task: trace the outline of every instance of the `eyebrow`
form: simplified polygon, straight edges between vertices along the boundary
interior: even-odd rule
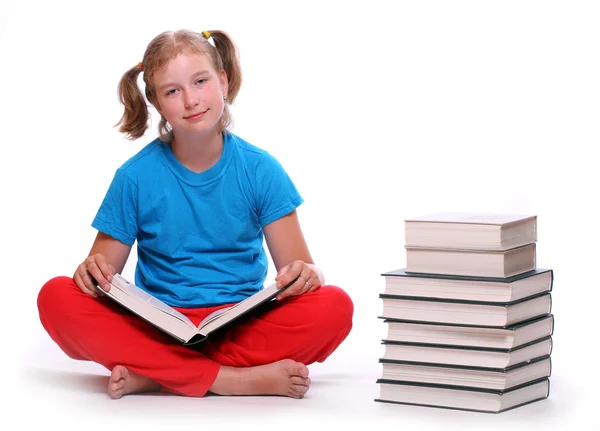
[[[162,90],[169,87],[177,86],[177,84],[175,83],[168,83],[161,85],[158,89],[158,90]],[[193,74],[192,77],[196,78],[196,77],[207,74],[210,72],[207,70],[202,70]]]

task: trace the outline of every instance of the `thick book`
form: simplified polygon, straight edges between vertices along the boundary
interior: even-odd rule
[[[553,270],[537,268],[533,270],[507,278],[475,277],[452,275],[441,275],[417,273],[408,273],[405,268],[382,273],[385,281],[384,294],[417,297],[496,302],[511,302],[537,294],[552,291],[553,283]]]
[[[380,360],[382,367],[381,380],[398,381],[460,387],[470,387],[497,390],[504,390],[546,377],[551,377],[551,356],[545,356],[505,368],[468,367],[451,365],[435,365],[415,362]]]
[[[387,323],[387,335],[384,341],[389,341],[454,346],[462,346],[504,349],[511,349],[534,341],[552,336],[554,329],[554,317],[551,313],[544,316],[536,318],[503,328],[446,324],[428,323],[387,319],[383,322]]]
[[[446,212],[426,215],[405,220],[405,245],[417,247],[451,248],[466,249],[499,250],[505,250],[536,242],[537,238],[537,216],[533,215],[493,213],[472,213]]]
[[[410,382],[396,382],[377,380],[380,387],[380,396],[374,401],[419,406],[434,407],[490,413],[498,413],[548,398],[549,392],[549,379],[545,378],[540,380],[534,381],[502,391],[477,388],[469,388],[445,386],[428,385]]]
[[[279,289],[273,284],[238,303],[215,311],[202,320],[199,325],[195,325],[189,318],[129,281],[119,274],[115,274],[112,279],[110,291],[105,291],[97,287],[107,297],[113,300],[158,328],[186,345],[192,345],[202,342],[212,333],[230,324],[271,301],[281,292],[293,284],[295,280]]]
[[[552,339],[548,338],[539,340],[511,349],[496,349],[476,347],[438,345],[383,341],[384,353],[380,359],[385,360],[415,362],[444,365],[455,365],[469,367],[477,367],[501,369],[532,360],[539,357],[550,355],[552,350]]]
[[[478,277],[489,277],[506,278],[536,269],[536,244],[532,243],[508,250],[484,250],[462,249],[416,247],[406,246],[406,272],[413,273],[456,275]]]
[[[552,296],[549,292],[507,303],[456,300],[433,298],[417,298],[383,294],[379,294],[383,304],[383,310],[380,318],[439,323],[497,327],[505,327],[540,316],[550,314],[552,306]]]

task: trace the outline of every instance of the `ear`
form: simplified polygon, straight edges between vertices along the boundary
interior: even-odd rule
[[[219,79],[222,91],[223,96],[227,97],[228,93],[228,80],[227,75],[224,69],[221,69],[219,76]]]

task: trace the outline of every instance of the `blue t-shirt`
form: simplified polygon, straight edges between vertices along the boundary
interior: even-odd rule
[[[92,224],[94,228],[128,245],[133,245],[137,239],[138,255],[135,276],[135,284],[171,306],[188,307],[209,306],[240,301],[262,289],[269,263],[263,246],[263,227],[295,210],[303,201],[292,181],[277,160],[267,152],[252,145],[231,133],[224,133],[224,145],[220,160],[207,171],[196,173],[183,166],[175,157],[169,144],[157,139],[150,143],[118,169]]]

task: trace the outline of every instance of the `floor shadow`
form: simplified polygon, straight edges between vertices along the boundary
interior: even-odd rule
[[[108,379],[108,375],[103,375],[57,370],[38,368],[29,368],[28,373],[28,378],[43,386],[52,387],[54,388],[59,387],[66,390],[93,393],[106,393],[107,389]]]

